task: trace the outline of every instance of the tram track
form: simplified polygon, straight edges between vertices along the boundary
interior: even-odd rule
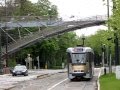
[[[80,90],[84,90],[87,84],[87,83],[86,81],[82,89]]]
[[[58,74],[51,75],[47,75],[37,78],[39,79],[32,80],[25,82],[23,82],[16,85],[18,86],[9,90],[96,90],[96,84],[97,76],[95,76],[89,81],[83,78],[82,78],[78,80],[71,81],[67,78],[67,74],[65,73],[56,73]]]
[[[83,86],[80,88],[80,90],[88,90],[89,87],[93,87],[94,89],[92,89],[92,90],[98,90],[98,88],[97,88],[97,80],[98,78],[95,75],[91,80],[87,80],[87,79],[81,79],[75,82],[81,83],[81,85],[80,86]],[[91,89],[90,90],[91,90]]]

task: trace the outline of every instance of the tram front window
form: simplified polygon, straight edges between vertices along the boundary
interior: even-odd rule
[[[72,53],[72,63],[85,63],[86,61],[85,54],[83,53]]]

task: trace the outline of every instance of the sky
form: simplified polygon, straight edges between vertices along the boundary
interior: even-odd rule
[[[88,17],[99,15],[107,15],[107,7],[106,2],[108,1],[104,0],[106,1],[104,3],[103,0],[48,0],[53,3],[51,4],[57,5],[59,14],[59,17],[61,17],[65,20],[72,19],[69,17],[74,16],[74,19],[78,19]],[[99,29],[106,29],[106,27],[104,26],[98,26],[100,27],[96,26],[98,27],[92,27],[79,30],[75,31],[78,33],[75,33],[79,36],[80,36],[84,34],[85,36],[93,34]],[[36,2],[38,1],[36,0],[30,0],[35,3]]]

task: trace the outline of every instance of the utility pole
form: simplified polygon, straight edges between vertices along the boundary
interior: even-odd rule
[[[113,73],[112,72],[111,59],[111,48],[110,47],[112,46],[108,46],[109,51],[108,54],[109,52],[108,56],[109,66],[109,73]],[[110,16],[109,9],[109,0],[107,0],[107,13],[108,21]],[[108,22],[108,30],[110,30],[110,26]],[[113,38],[109,39],[108,40],[108,41],[112,39]]]

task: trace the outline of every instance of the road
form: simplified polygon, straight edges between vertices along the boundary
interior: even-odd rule
[[[58,73],[50,75],[46,75],[42,77],[40,77],[34,80],[24,81],[16,84],[16,87],[9,89],[10,90],[89,90],[87,89],[92,90],[96,90],[96,83],[97,79],[100,69],[95,69],[95,74],[92,80],[88,81],[87,81],[83,79],[72,81],[70,81],[67,77],[67,73]]]

